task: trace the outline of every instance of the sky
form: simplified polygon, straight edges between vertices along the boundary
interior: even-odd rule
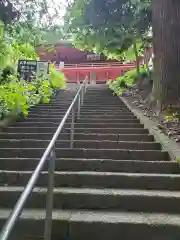
[[[49,2],[49,11],[52,11],[50,12],[57,14],[54,11],[54,6],[57,5],[58,16],[55,21],[56,24],[63,24],[63,18],[66,12],[67,0],[48,0]]]

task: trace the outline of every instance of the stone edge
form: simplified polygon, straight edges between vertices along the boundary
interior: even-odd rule
[[[175,141],[168,138],[165,134],[161,132],[156,123],[148,118],[149,117],[144,116],[143,112],[141,110],[129,103],[127,99],[123,97],[119,97],[124,103],[128,108],[128,109],[132,111],[135,116],[139,119],[142,124],[144,124],[144,127],[149,130],[149,133],[154,136],[155,140],[161,144],[162,146],[162,150],[168,152],[171,160],[175,161],[180,160],[180,147]]]

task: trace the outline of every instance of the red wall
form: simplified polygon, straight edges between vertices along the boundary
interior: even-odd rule
[[[52,61],[57,61],[57,63],[59,63],[61,58],[62,60],[65,58],[71,62],[83,60],[81,61],[86,60],[86,53],[78,50],[76,48],[70,47],[66,47],[62,45],[57,45],[54,47],[37,47],[37,53],[39,56],[41,60]]]
[[[75,48],[71,45],[63,44],[58,44],[53,47],[49,46],[40,46],[36,48],[36,51],[39,56],[41,60],[52,61],[54,62],[55,61],[58,65],[61,59],[63,61],[66,63],[75,63],[75,64],[79,63],[88,62],[87,59],[87,52],[84,52],[79,50]],[[99,61],[107,61],[107,59],[104,57],[106,56],[101,56],[101,60]],[[110,61],[117,61],[115,60],[108,60],[108,63]],[[97,61],[95,62],[100,62],[98,61]]]

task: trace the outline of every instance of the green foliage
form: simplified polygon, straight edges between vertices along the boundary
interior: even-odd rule
[[[14,73],[14,69],[12,67],[8,66],[6,67],[2,70],[2,73],[0,77],[0,84],[4,83],[9,81],[9,77]]]
[[[116,80],[112,81],[109,81],[108,84],[109,87],[114,93],[115,94],[119,96],[129,87],[130,87],[134,84],[135,84],[139,77],[137,73],[136,69],[133,69],[127,72],[122,76],[117,77]],[[146,73],[146,69],[143,67],[141,67],[141,74],[139,75],[142,75]]]
[[[13,0],[14,7],[9,1],[8,4],[0,3],[0,19],[3,21],[0,21],[0,120],[10,115],[22,115],[27,116],[30,107],[35,105],[41,102],[45,103],[49,102],[54,91],[58,88],[64,88],[66,85],[66,80],[63,74],[52,66],[51,65],[50,73],[47,80],[42,75],[42,77],[31,82],[25,82],[23,79],[19,80],[17,74],[16,76],[17,63],[19,59],[31,59],[33,60],[38,59],[34,46],[47,40],[49,35],[52,39],[56,31],[57,38],[63,35],[60,27],[55,24],[55,18],[59,17],[57,9],[59,9],[60,5],[51,3],[47,4],[47,0],[25,0],[27,1],[19,0]],[[17,15],[19,18],[15,20],[12,25],[12,18],[14,20]],[[13,10],[17,7],[19,11],[15,11],[15,16]],[[50,7],[51,11],[48,11]]]
[[[51,83],[49,80],[45,79],[39,79],[35,80],[32,82],[19,81],[17,77],[13,75],[10,75],[8,81],[3,84],[0,85],[0,119],[12,114],[15,115],[23,114],[24,116],[28,116],[28,111],[30,107],[35,105],[41,102],[44,103],[49,103],[52,95],[54,86],[53,87]],[[55,88],[59,88],[61,86],[56,84]]]
[[[0,111],[1,109],[0,115],[1,119],[8,116],[9,115],[17,115],[21,113],[26,116],[28,114],[29,104],[31,101],[30,97],[28,93],[30,85],[31,84],[25,84],[25,82],[20,82],[16,79],[14,79],[14,81],[0,85]]]
[[[121,81],[117,81],[109,80],[107,83],[109,87],[113,92],[114,95],[121,96],[125,90],[125,89],[123,86],[122,88]]]
[[[65,88],[66,86],[66,80],[64,74],[58,70],[57,71],[53,64],[51,64],[50,67],[50,76],[49,76],[51,84],[53,88]]]
[[[96,52],[101,52],[105,54],[108,58],[114,58],[120,60],[127,59],[129,55],[133,55],[128,53],[124,55],[124,52],[128,50],[130,52],[132,48],[133,42],[140,39],[145,35],[146,35],[151,25],[151,7],[150,9],[151,0],[100,0],[96,1],[92,0],[75,0],[69,8],[67,12],[66,20],[69,24],[69,29],[73,37],[76,48],[84,49]],[[133,57],[134,60],[134,54]]]
[[[171,114],[169,116],[169,114],[164,117],[164,123],[168,123],[174,121],[178,121],[179,119],[179,114],[177,113],[173,113]]]

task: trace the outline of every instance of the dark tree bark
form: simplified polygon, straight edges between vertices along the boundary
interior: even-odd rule
[[[153,18],[153,35],[154,61],[154,83],[153,90],[152,94],[154,102],[163,110],[165,108],[175,108],[180,106],[180,0],[152,0]]]
[[[136,42],[135,38],[133,41],[133,47],[136,60],[136,64],[137,74],[139,77],[140,73],[140,63],[138,53]]]

